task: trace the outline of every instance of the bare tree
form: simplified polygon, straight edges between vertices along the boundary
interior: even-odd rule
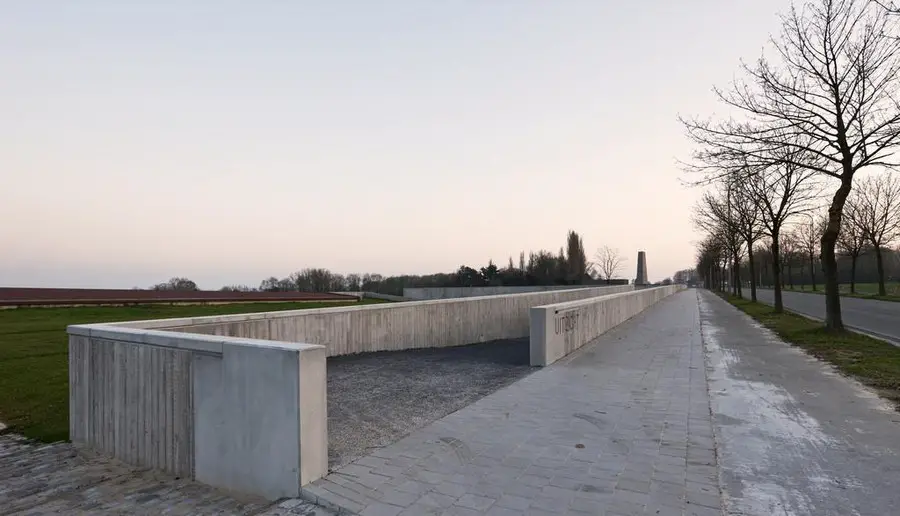
[[[803,260],[808,263],[812,290],[817,290],[815,273],[816,269],[816,259],[820,246],[821,235],[824,230],[823,221],[819,220],[807,213],[807,220],[804,220],[799,226],[796,234],[798,243],[803,255]]]
[[[856,292],[855,284],[858,259],[863,253],[866,248],[867,243],[866,234],[860,226],[860,215],[858,212],[858,208],[861,202],[859,189],[854,189],[848,197],[845,207],[846,219],[842,227],[838,237],[837,246],[839,252],[850,259],[851,263],[850,284],[850,290],[851,294]]]
[[[740,260],[743,250],[744,241],[741,229],[741,219],[735,204],[733,183],[721,183],[719,191],[705,193],[696,207],[694,219],[695,225],[719,237],[731,260],[730,264],[732,293],[737,296],[742,295],[742,282],[740,276]]]
[[[625,260],[617,249],[612,248],[608,246],[603,246],[595,254],[596,266],[601,276],[608,284],[611,280],[618,272],[624,264]]]
[[[878,175],[866,177],[858,186],[859,194],[852,198],[852,207],[849,211],[851,225],[855,226],[863,233],[864,237],[872,246],[875,252],[879,284],[879,295],[886,295],[884,262],[883,257],[883,250],[893,244],[900,236],[900,180],[888,173],[883,173]]]
[[[157,284],[151,287],[152,290],[161,290],[184,291],[198,291],[199,289],[195,282],[187,278],[181,277],[174,277],[164,283]]]
[[[793,6],[782,18],[782,35],[771,42],[775,50],[775,60],[762,57],[754,63],[741,66],[748,80],[736,82],[728,91],[716,90],[724,104],[740,110],[748,118],[743,121],[728,120],[720,123],[683,120],[691,137],[705,146],[704,152],[720,156],[740,155],[752,165],[771,166],[771,149],[782,148],[796,150],[800,154],[790,163],[821,176],[835,178],[839,183],[830,204],[828,223],[820,241],[826,293],[826,328],[843,330],[835,252],[845,202],[852,188],[853,178],[858,171],[871,166],[893,166],[892,152],[900,143],[900,102],[896,99],[900,86],[900,17],[891,16],[888,10],[868,0],[810,0],[798,8]]]
[[[782,277],[784,278],[786,270],[786,279],[791,288],[794,289],[793,269],[796,259],[799,246],[797,235],[793,231],[789,231],[782,234],[780,240],[781,251],[779,265],[782,270]]]
[[[745,178],[744,185],[749,192],[760,211],[761,232],[770,240],[773,266],[774,300],[775,312],[783,312],[783,272],[785,263],[790,263],[792,249],[789,242],[787,252],[782,253],[782,232],[787,221],[796,216],[809,210],[818,193],[812,172],[801,168],[792,163],[795,152],[789,150],[778,155],[786,158],[781,164],[765,168]]]

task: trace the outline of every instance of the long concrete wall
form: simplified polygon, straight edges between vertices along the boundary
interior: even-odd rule
[[[222,488],[274,498],[299,496],[300,486],[323,476],[327,471],[327,423],[325,349],[321,346],[113,327],[105,325],[69,326],[70,440],[133,465],[155,469]]]
[[[516,294],[590,288],[582,285],[551,285],[549,286],[495,286],[473,287],[420,287],[403,289],[403,297],[414,300],[426,300],[449,299],[486,296]],[[619,287],[624,285],[609,285]]]
[[[633,317],[662,299],[683,289],[684,285],[671,285],[568,302],[532,307],[530,311],[530,359],[532,365],[541,366],[549,365],[579,348],[616,326]]]
[[[329,356],[334,356],[368,352],[455,346],[501,339],[525,337],[529,335],[529,308],[538,305],[583,299],[631,290],[632,286],[612,286],[520,294],[344,307],[179,319],[118,323],[114,325],[192,333],[320,344],[326,347]]]
[[[157,469],[226,489],[276,498],[299,495],[300,486],[323,476],[327,469],[326,355],[458,345],[529,335],[529,308],[539,305],[614,295],[632,287],[619,286],[511,295],[178,319],[69,326],[70,395],[70,432],[72,441],[135,465]]]

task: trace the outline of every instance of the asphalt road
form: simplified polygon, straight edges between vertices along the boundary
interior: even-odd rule
[[[900,345],[900,302],[872,300],[848,297],[841,297],[841,304],[844,325],[852,329],[868,333],[891,340]],[[820,294],[803,293],[783,291],[783,301],[786,309],[805,315],[822,319],[825,317],[825,296]],[[774,291],[760,289],[758,293],[758,301],[770,304],[774,304]],[[749,298],[749,288],[744,288],[744,296]]]

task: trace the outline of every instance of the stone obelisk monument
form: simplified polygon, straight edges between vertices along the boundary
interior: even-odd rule
[[[638,251],[637,268],[637,274],[634,283],[635,286],[645,286],[649,285],[647,273],[646,260],[646,255],[644,251]]]

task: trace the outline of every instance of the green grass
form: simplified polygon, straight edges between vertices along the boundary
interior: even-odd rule
[[[66,325],[137,320],[303,309],[377,303],[383,301],[367,299],[359,303],[310,302],[302,303],[253,303],[206,305],[147,305],[112,307],[28,308],[0,310],[0,421],[9,427],[5,430],[47,442],[68,439],[68,341]]]
[[[885,398],[890,400],[896,408],[900,407],[900,348],[876,339],[849,331],[835,332],[827,331],[821,322],[790,313],[776,314],[771,306],[731,296],[726,296],[729,302],[775,332],[784,340],[833,365],[842,372],[873,388]]]
[[[887,296],[882,296],[878,295],[878,283],[860,283],[856,284],[856,292],[851,294],[849,284],[842,284],[838,286],[843,297],[850,297],[900,302],[900,283],[896,282],[890,282],[885,284]],[[784,289],[790,291],[824,294],[824,284],[817,284],[815,292],[810,285],[796,285],[792,288],[787,284]]]

